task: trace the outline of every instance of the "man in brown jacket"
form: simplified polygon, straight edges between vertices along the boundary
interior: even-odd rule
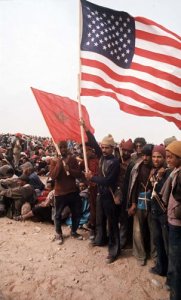
[[[60,153],[61,155],[53,160],[52,160],[50,168],[50,176],[55,182],[55,229],[56,233],[55,238],[59,244],[63,244],[63,237],[61,225],[62,221],[61,216],[64,207],[69,206],[72,216],[72,225],[71,236],[77,239],[82,239],[81,235],[76,232],[78,228],[81,215],[81,208],[82,204],[78,188],[76,184],[76,178],[81,178],[81,170],[75,157],[68,152],[67,143],[66,141],[61,141],[59,144]]]

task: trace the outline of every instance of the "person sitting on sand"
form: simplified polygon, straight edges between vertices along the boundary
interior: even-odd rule
[[[32,205],[36,202],[35,192],[33,188],[29,183],[29,177],[25,175],[21,175],[18,179],[18,184],[16,187],[12,188],[8,188],[1,191],[0,192],[0,196],[3,196],[6,210],[6,214],[11,218],[20,214],[21,213],[21,209],[24,203],[28,202]]]
[[[52,208],[54,205],[54,181],[52,180],[48,180],[47,183],[47,190],[49,190],[49,192],[45,200],[40,202],[34,206],[31,210],[14,218],[17,221],[24,221],[33,217],[41,221],[53,222],[53,219]]]

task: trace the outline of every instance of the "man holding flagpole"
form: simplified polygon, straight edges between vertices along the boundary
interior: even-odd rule
[[[115,193],[118,176],[119,176],[120,168],[119,160],[113,155],[115,144],[113,137],[109,135],[103,138],[99,151],[102,154],[99,161],[98,175],[94,175],[90,170],[84,174],[88,181],[98,184],[98,195],[96,201],[96,234],[95,239],[92,244],[94,246],[103,246],[108,243],[108,250],[107,263],[112,263],[117,259],[120,254],[120,244],[118,224],[118,217],[119,205],[115,201],[113,193]],[[94,143],[94,148],[98,148],[98,145],[92,134],[88,130],[85,134],[89,135],[90,140]]]
[[[61,224],[62,220],[61,219],[61,215],[64,207],[69,206],[72,216],[72,223],[71,236],[79,240],[82,240],[82,236],[79,234],[77,232],[81,215],[82,204],[77,185],[76,184],[76,178],[80,178],[82,173],[80,167],[79,169],[78,163],[75,157],[74,157],[68,152],[67,143],[66,141],[61,141],[59,144],[60,156],[52,160],[50,170],[50,176],[55,182],[55,218],[54,223],[55,221],[55,228],[56,234],[54,240],[57,240],[59,244],[63,244],[63,236]]]

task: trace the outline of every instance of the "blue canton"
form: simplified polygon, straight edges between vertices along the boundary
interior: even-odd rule
[[[106,57],[112,61],[117,65],[123,68],[129,68],[134,54],[135,44],[135,22],[134,18],[125,12],[121,12],[99,6],[84,0],[81,0],[82,5],[83,19],[83,29],[81,45],[81,50],[89,51],[97,53],[102,55]]]

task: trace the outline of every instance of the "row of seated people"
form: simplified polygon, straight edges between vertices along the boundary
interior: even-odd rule
[[[54,223],[55,208],[54,201],[55,203],[54,190],[54,181],[51,179],[47,179],[46,186],[42,183],[38,175],[38,181],[40,184],[39,189],[37,184],[35,184],[35,189],[32,184],[31,177],[23,173],[21,176],[13,178],[12,177],[0,180],[0,216],[6,216],[15,220],[20,221],[24,221],[30,219]],[[82,201],[82,212],[79,227],[84,226],[83,225],[88,223],[89,218],[90,214],[90,210],[88,198],[88,189],[86,183],[82,181],[77,181],[77,187],[79,190]],[[71,226],[72,223],[71,218],[71,213],[69,208],[65,207],[62,213],[62,219],[66,225]],[[36,172],[33,178],[36,178]]]

